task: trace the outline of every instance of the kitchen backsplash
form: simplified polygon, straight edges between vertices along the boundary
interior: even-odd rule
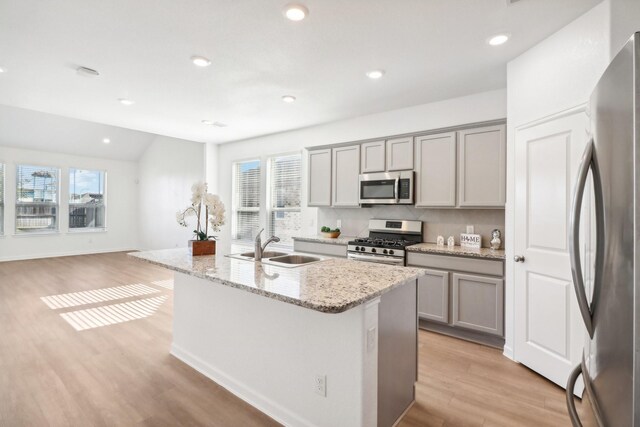
[[[489,247],[491,238],[491,230],[498,228],[502,234],[502,247],[504,247],[505,211],[501,209],[421,209],[410,206],[376,206],[369,208],[318,208],[318,228],[324,225],[335,228],[337,220],[341,220],[341,230],[344,235],[353,236],[367,236],[369,219],[377,218],[382,219],[406,219],[423,221],[423,241],[435,243],[438,235],[443,235],[446,241],[448,236],[453,235],[457,245],[461,233],[466,233],[466,225],[474,225],[474,233],[482,235],[482,247]]]

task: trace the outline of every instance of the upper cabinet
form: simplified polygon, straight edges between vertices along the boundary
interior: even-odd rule
[[[360,145],[332,148],[332,206],[337,207],[359,207],[359,199]]]
[[[415,142],[416,152],[416,161],[415,165],[416,175],[416,207],[456,207],[456,168],[457,164],[456,149],[456,132],[447,133],[417,137]]]
[[[332,156],[331,149],[321,149],[319,150],[310,150],[308,158],[308,206],[318,207],[331,206],[331,194]]]
[[[386,143],[383,139],[379,141],[370,142],[361,144],[361,173],[385,172],[386,162],[385,151]]]
[[[412,170],[414,167],[414,161],[413,154],[414,144],[413,137],[403,137],[401,138],[390,139],[386,141],[386,171]]]
[[[503,208],[506,200],[506,146],[505,125],[494,126],[458,131],[459,142],[458,153],[458,204],[462,207],[492,207]]]

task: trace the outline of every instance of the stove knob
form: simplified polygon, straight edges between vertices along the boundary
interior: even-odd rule
[[[371,251],[372,253],[376,253],[376,249],[374,248],[372,248]]]
[[[361,247],[360,250],[362,252],[366,251],[366,248],[365,247]]]
[[[394,250],[389,250],[389,254],[393,255],[394,254]]]
[[[387,254],[388,252],[387,248],[386,250],[385,248],[383,251],[384,254]]]
[[[360,249],[360,247],[356,246],[355,249],[355,251],[359,251]]]

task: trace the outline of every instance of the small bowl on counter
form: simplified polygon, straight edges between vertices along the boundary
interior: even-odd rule
[[[322,232],[320,233],[323,237],[328,238],[337,238],[342,233],[339,231],[332,231],[328,232]]]

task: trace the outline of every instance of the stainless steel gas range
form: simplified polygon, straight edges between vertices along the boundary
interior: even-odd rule
[[[361,261],[389,264],[394,265],[405,265],[406,252],[405,248],[410,245],[422,242],[422,222],[411,220],[395,220],[371,219],[369,222],[369,238],[359,238],[348,242],[347,255],[349,259]]]

